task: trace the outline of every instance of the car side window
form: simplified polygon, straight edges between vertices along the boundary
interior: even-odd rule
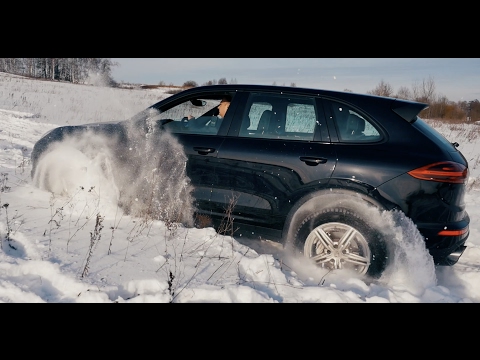
[[[151,119],[152,121],[169,120],[173,120],[163,125],[163,128],[173,133],[183,133],[198,134],[217,135],[222,119],[216,116],[218,112],[217,108],[220,103],[221,99],[214,99],[196,98],[194,99],[190,99],[162,112],[157,112]]]
[[[285,132],[313,134],[314,132],[316,121],[315,108],[313,104],[309,104],[289,103],[287,106],[286,117]]]
[[[240,133],[243,136],[248,135],[252,135],[256,134],[257,130],[263,129],[265,127],[266,115],[272,111],[272,105],[270,102],[262,101],[256,101],[252,102],[247,114],[244,116]]]
[[[298,97],[286,95],[279,96],[277,95],[251,94],[246,107],[243,117],[239,136],[259,138],[287,139],[292,140],[313,140],[314,136],[314,132],[317,121],[315,106],[315,99],[310,97]]]
[[[381,139],[381,134],[372,123],[368,120],[366,116],[361,115],[359,112],[347,105],[335,101],[331,101],[331,105],[334,116],[335,124],[340,142],[373,142]]]

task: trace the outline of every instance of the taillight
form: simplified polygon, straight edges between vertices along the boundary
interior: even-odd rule
[[[458,230],[443,230],[438,233],[439,236],[461,236],[465,234],[469,231],[469,228],[467,226],[466,228]]]
[[[444,161],[446,162],[441,162],[430,164],[408,172],[408,174],[418,179],[430,181],[442,182],[459,184],[467,182],[469,174],[467,167],[461,164],[449,161]]]

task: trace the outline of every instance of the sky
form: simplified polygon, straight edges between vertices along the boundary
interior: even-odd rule
[[[451,141],[456,141],[469,162],[471,171],[466,199],[471,225],[467,248],[457,264],[451,267],[435,267],[415,227],[407,225],[396,229],[397,254],[387,274],[374,282],[367,282],[354,274],[330,273],[308,267],[297,259],[289,258],[278,244],[267,240],[257,240],[220,235],[209,227],[201,229],[179,226],[126,215],[117,205],[113,180],[100,172],[98,159],[108,160],[108,154],[101,149],[88,159],[66,142],[50,155],[48,163],[52,172],[57,174],[52,180],[53,186],[66,191],[52,193],[36,186],[30,177],[30,156],[34,143],[47,131],[61,125],[125,119],[168,95],[161,89],[146,90],[122,89],[33,80],[0,72],[0,303],[476,303],[480,302],[480,199],[479,195],[480,157],[477,134],[478,124],[460,124],[454,127],[427,120]]]
[[[157,84],[162,81],[166,84],[181,85],[187,81],[193,80],[200,85],[210,80],[226,79],[230,83],[233,79],[240,83],[288,85],[294,83],[299,87],[318,88],[343,91],[347,89],[354,92],[365,93],[374,89],[382,81],[390,84],[396,93],[400,87],[406,87],[411,90],[414,85],[431,78],[435,81],[437,95],[445,95],[449,101],[470,101],[480,98],[480,58],[111,58],[118,66],[112,66],[112,77],[118,82],[141,84]]]

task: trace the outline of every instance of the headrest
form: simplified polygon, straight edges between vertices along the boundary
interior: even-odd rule
[[[359,134],[363,131],[365,130],[365,121],[356,115],[352,114],[350,114],[347,119],[347,133],[350,134]]]

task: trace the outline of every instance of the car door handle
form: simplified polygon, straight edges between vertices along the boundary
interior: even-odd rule
[[[323,164],[327,162],[327,160],[326,158],[308,157],[302,157],[304,156],[300,157],[300,160],[306,163],[307,165],[311,166],[315,166],[319,164]]]
[[[203,155],[207,155],[207,154],[215,152],[215,150],[216,149],[212,148],[196,147],[192,148],[200,154]]]

